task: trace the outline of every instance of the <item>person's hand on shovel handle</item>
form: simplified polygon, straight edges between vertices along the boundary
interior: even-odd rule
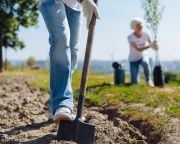
[[[86,19],[86,26],[88,30],[89,28],[89,26],[93,16],[93,13],[96,17],[96,18],[100,19],[100,17],[97,6],[93,0],[80,0],[80,2],[82,5],[84,15]]]

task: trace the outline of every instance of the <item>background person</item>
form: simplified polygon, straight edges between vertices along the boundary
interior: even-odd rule
[[[146,83],[148,86],[152,86],[153,87],[154,85],[151,78],[151,77],[150,58],[149,58],[147,49],[152,48],[155,50],[158,50],[158,46],[156,41],[154,41],[152,42],[150,37],[149,34],[143,31],[143,20],[140,18],[133,18],[130,25],[131,29],[133,29],[133,33],[128,36],[128,40],[130,47],[130,51],[129,56],[130,66],[131,82],[132,84],[136,84],[140,82],[139,71],[140,64],[143,67]]]

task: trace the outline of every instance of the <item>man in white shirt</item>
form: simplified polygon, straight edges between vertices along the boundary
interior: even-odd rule
[[[148,86],[152,86],[153,87],[154,85],[151,78],[151,73],[149,61],[149,58],[147,54],[147,49],[152,48],[155,50],[158,50],[158,46],[156,42],[156,41],[151,42],[151,38],[150,38],[149,34],[143,31],[143,20],[139,18],[134,18],[131,22],[131,29],[135,30],[134,31],[133,33],[128,36],[128,40],[130,47],[129,59],[130,63],[131,82],[132,84],[136,84],[139,83],[139,67],[141,64],[144,70],[144,71],[146,83]]]
[[[49,111],[52,117],[54,122],[58,123],[62,120],[74,120],[75,116],[73,113],[73,95],[71,83],[72,81],[72,74],[76,68],[77,62],[77,55],[79,44],[79,38],[81,23],[81,9],[82,9],[87,20],[87,29],[94,13],[97,18],[99,18],[99,16],[96,4],[91,0],[83,0],[82,2],[79,0],[39,0],[39,7],[42,15],[46,24],[49,33],[50,53],[49,51],[50,59],[50,90]]]

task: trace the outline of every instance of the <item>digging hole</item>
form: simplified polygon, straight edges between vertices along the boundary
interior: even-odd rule
[[[131,117],[129,116],[122,116],[120,110],[119,112],[118,108],[114,107],[107,107],[105,108],[100,112],[108,115],[108,120],[113,121],[118,118],[120,118],[125,121],[126,121],[132,125],[140,131],[142,135],[143,135],[147,138],[147,142],[149,143],[158,144],[160,141],[162,137],[162,136],[153,129],[153,127],[148,121],[144,120],[130,120]]]

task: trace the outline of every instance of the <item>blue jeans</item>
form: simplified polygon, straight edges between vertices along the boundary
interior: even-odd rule
[[[67,107],[73,110],[73,99],[72,84],[71,86],[72,80],[72,74],[76,67],[77,63],[77,57],[79,41],[80,34],[81,20],[81,13],[80,11],[76,11],[70,8],[63,3],[63,0],[46,0],[40,5],[40,10],[46,24],[49,33],[50,53],[49,51],[50,59],[50,94],[49,107],[49,111],[54,114],[56,109],[60,107]]]
[[[132,84],[136,84],[140,82],[139,69],[140,64],[142,66],[144,70],[145,80],[147,81],[151,80],[151,70],[149,62],[149,58],[147,61],[147,59],[145,60],[141,59],[137,61],[130,62],[130,68],[131,78],[131,82]]]

